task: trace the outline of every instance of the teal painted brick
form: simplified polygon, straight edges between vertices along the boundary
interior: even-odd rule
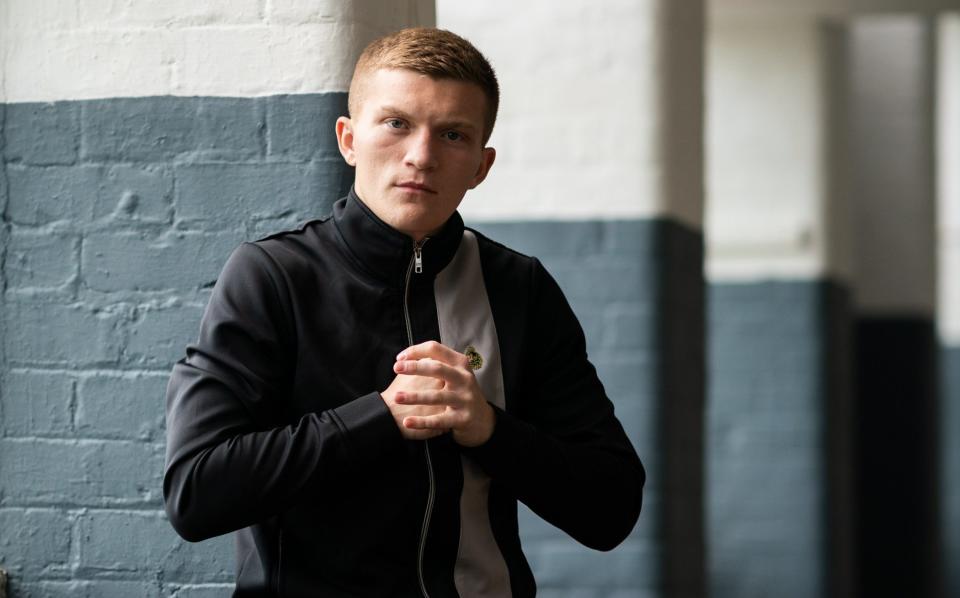
[[[941,388],[941,442],[940,453],[942,461],[942,491],[940,503],[943,507],[943,513],[941,517],[945,551],[945,584],[947,596],[960,596],[960,346],[946,345],[941,348],[940,362]]]
[[[247,228],[248,231],[247,240],[257,240],[276,233],[284,231],[296,230],[306,222],[313,218],[302,217],[294,212],[284,216],[278,216],[258,219],[249,224]]]
[[[546,588],[538,587],[537,597],[542,598],[604,598],[604,594],[598,594],[597,588],[575,588],[569,587],[559,588]]]
[[[78,518],[77,531],[80,547],[79,574],[109,572],[119,574],[162,575],[166,582],[223,582],[231,579],[233,571],[233,539],[229,535],[194,544],[185,542],[177,536],[161,511],[88,510]]]
[[[119,356],[121,344],[116,330],[124,316],[121,309],[101,309],[81,304],[64,305],[33,300],[8,299],[4,305],[5,331],[3,340],[7,359],[12,365],[53,364],[68,364],[73,367],[106,362],[116,362]]]
[[[98,580],[80,581],[76,580],[69,581],[46,581],[17,584],[13,586],[11,598],[159,598],[163,596],[159,583],[152,581]]]
[[[169,594],[171,598],[227,598],[233,594],[234,584],[196,584],[198,585],[170,586],[171,593]]]
[[[83,377],[79,381],[77,393],[76,424],[77,433],[85,437],[123,439],[147,441],[162,441],[164,437],[165,417],[165,392],[169,373],[138,373],[97,374]]]
[[[53,233],[45,231],[14,230],[9,237],[7,253],[5,257],[5,270],[8,286],[15,288],[29,287],[38,288],[50,288],[62,286],[73,280],[78,271],[79,236],[74,235]]]
[[[232,251],[243,239],[243,233],[232,231],[202,233],[178,231],[167,233],[158,238],[145,232],[95,233],[87,235],[83,242],[83,282],[90,288],[100,291],[151,291],[167,289],[191,289],[211,284],[215,281],[222,266]]]
[[[35,225],[62,220],[88,222],[93,219],[99,202],[99,183],[103,171],[102,167],[85,165],[40,167],[15,165],[7,165],[8,193],[9,194],[7,216],[13,223]]]
[[[51,509],[0,508],[0,564],[13,578],[34,579],[43,574],[66,568],[70,557],[71,529],[72,523],[65,512]]]
[[[287,160],[308,161],[319,158],[340,158],[335,132],[335,124],[338,117],[347,114],[347,94],[342,92],[319,94],[305,94],[273,96],[265,98],[267,122],[268,157]]]
[[[342,163],[335,161],[321,161],[302,164],[273,164],[255,163],[249,164],[185,165],[177,168],[176,173],[178,191],[176,201],[177,216],[188,222],[205,221],[218,229],[239,226],[251,221],[282,217],[291,215],[302,221],[327,215],[332,204],[340,195],[347,179]]]
[[[258,237],[328,211],[331,200],[342,195],[353,176],[339,161],[294,165],[283,162],[303,162],[332,153],[332,133],[324,137],[325,106],[310,104],[312,97],[244,100],[247,108],[207,118],[212,127],[197,126],[196,98],[153,98],[144,101],[109,101],[85,103],[84,132],[84,157],[149,162],[176,160],[177,216],[184,227],[223,231],[224,223]],[[589,345],[619,410],[627,415],[628,432],[649,442],[655,426],[640,405],[657,401],[657,363],[643,346],[633,347],[627,327],[647,325],[640,316],[636,322],[614,322],[604,305],[627,293],[643,310],[661,266],[643,265],[656,259],[647,225],[596,223],[542,223],[539,235],[524,223],[516,226],[517,234],[532,239],[533,254],[544,256],[548,267],[559,266],[562,287],[572,284],[571,302],[583,318]],[[54,316],[54,323],[67,325],[65,351],[37,351],[38,341],[26,344],[32,353],[76,354],[75,360],[58,362],[62,367],[81,368],[91,364],[120,362],[123,366],[167,368],[196,336],[201,306],[174,302],[112,305],[98,313],[106,322],[104,339],[118,343],[122,354],[91,357],[75,351],[74,336],[88,336],[88,348],[101,344],[82,317],[76,326]],[[83,173],[15,172],[12,182],[21,198],[27,181],[35,190],[45,184],[70,201],[41,201],[38,208],[18,199],[10,212],[15,222],[39,224],[62,218],[79,228],[118,224],[126,230],[143,223],[170,221],[173,174],[152,197],[131,183],[103,193],[104,175],[100,166],[87,181]],[[128,403],[126,414],[119,403],[94,400],[100,392],[128,399],[150,391],[118,374],[81,374],[77,418],[82,434],[118,437],[125,433],[153,440],[159,432],[150,418],[150,400]],[[613,596],[617,588],[591,588],[571,582],[569,592],[547,585],[545,595]],[[244,165],[198,164],[200,160],[259,160],[264,150],[270,163],[248,175],[239,175]],[[656,517],[657,483],[653,481],[639,529],[649,533],[651,511]],[[156,571],[145,567],[115,574],[90,566],[91,575],[113,575],[152,579]],[[183,586],[165,576],[164,595],[194,591],[208,597],[206,587]],[[121,548],[109,545],[108,531],[117,521],[108,517],[102,524],[101,539],[90,544],[103,547],[103,556]],[[635,268],[629,290],[617,286],[624,282],[618,269],[602,270],[609,263]],[[123,484],[125,461],[116,461],[120,475],[102,484]],[[149,583],[143,590],[130,581],[128,596],[154,591]],[[80,188],[57,184],[59,174],[81,183]],[[125,504],[120,491],[102,504]],[[164,122],[187,114],[188,125]],[[74,596],[93,590],[82,584],[74,586]],[[118,283],[111,292],[123,293],[131,289]],[[140,288],[161,288],[150,280]],[[70,309],[66,306],[52,306],[52,313]],[[83,474],[91,484],[99,474]],[[636,412],[620,408],[625,400]],[[157,536],[157,546],[163,546],[165,536]],[[252,121],[256,123],[257,135],[250,134]],[[540,543],[527,549],[539,554]],[[635,583],[628,591],[642,592]],[[106,114],[116,108],[115,120]],[[6,462],[0,453],[0,472]],[[139,418],[145,427],[133,426]],[[90,515],[99,519],[102,510]]]
[[[42,371],[16,371],[6,373],[0,393],[0,401],[2,405],[0,423],[4,436],[65,436],[73,434],[72,408],[73,378],[67,375]]]
[[[595,304],[606,304],[610,302],[627,302],[634,301],[652,286],[650,282],[651,273],[649,266],[635,261],[619,261],[605,260],[601,263],[573,263],[556,260],[545,263],[572,304],[581,304],[588,301]]]
[[[169,368],[177,360],[184,356],[186,344],[195,342],[198,337],[199,326],[203,311],[203,305],[173,302],[164,304],[150,304],[138,306],[135,311],[135,316],[128,326],[123,354],[123,364],[141,367]]]
[[[131,442],[83,440],[23,439],[0,439],[0,478],[5,482],[0,489],[0,505],[8,506],[29,505],[64,505],[89,506],[159,504],[163,463],[163,448],[159,445]]]
[[[629,540],[612,552],[595,551],[563,539],[543,543],[536,551],[530,563],[537,573],[538,586],[567,588],[574,587],[586,587],[597,589],[656,587],[659,580],[657,571],[659,555],[655,547],[636,540]]]
[[[80,142],[80,134],[79,105],[73,102],[37,103],[6,103],[3,136],[5,141],[3,152],[5,161],[43,165],[54,164],[71,164],[77,160]]]
[[[663,259],[689,260],[702,254],[702,244],[698,233],[679,235],[675,234],[678,225],[660,220],[612,220],[608,221],[539,221],[517,222],[485,222],[475,223],[475,227],[481,232],[520,252],[543,258],[545,262],[552,262],[555,257],[583,259],[607,256],[622,258],[653,259],[653,263],[662,263]]]
[[[265,120],[262,101],[240,98],[195,98],[191,101],[179,101],[174,98],[137,97],[81,102],[82,159],[101,161],[132,161],[155,162],[173,160],[248,160],[262,157],[264,148],[263,135]]]
[[[652,353],[656,351],[656,342],[655,327],[656,315],[651,305],[635,302],[616,304],[609,307],[603,312],[602,332],[600,336],[602,344],[605,350],[619,350],[638,351]]]
[[[537,598],[662,598],[663,594],[659,589],[643,589],[639,588],[619,589],[612,589],[606,590],[588,587],[572,587],[554,588],[549,587],[545,588],[538,588]],[[696,595],[668,594],[677,598],[701,598]]]
[[[98,219],[106,217],[121,221],[170,222],[173,214],[174,179],[172,167],[164,164],[113,164],[103,169],[98,180],[97,209],[93,216]]]
[[[606,223],[601,221],[579,222],[551,221],[533,221],[529,222],[489,223],[480,222],[473,225],[477,230],[512,249],[528,255],[533,255],[546,262],[552,262],[556,258],[571,258],[579,260],[605,253]],[[468,194],[464,202],[471,201]]]
[[[648,354],[636,352],[628,353],[623,353],[604,351],[591,352],[591,360],[597,368],[600,377],[608,394],[611,398],[632,401],[636,399],[646,403],[654,389],[655,375],[652,366],[656,365],[653,357]]]
[[[615,589],[604,594],[605,598],[661,598],[664,594],[658,589],[651,588],[647,589],[636,588],[634,589]],[[674,592],[666,594],[680,598],[699,598],[699,594],[695,593],[689,593]]]
[[[824,351],[827,340],[826,322],[821,318],[822,281],[710,285],[710,297],[708,455],[711,587],[713,595],[743,597],[777,595],[802,597],[823,595],[827,577],[827,562],[823,547],[827,545],[826,506],[828,502],[827,457]]]
[[[80,164],[75,166],[57,166],[41,167],[18,165],[7,165],[8,192],[9,196],[7,214],[11,222],[29,225],[40,225],[63,220],[76,227],[101,219],[134,220],[165,222],[171,218],[173,190],[173,174],[169,167],[158,165],[133,165],[125,164],[103,165]]]

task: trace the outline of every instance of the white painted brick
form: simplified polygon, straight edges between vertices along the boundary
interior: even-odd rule
[[[28,31],[34,32],[73,29],[79,27],[81,21],[80,16],[80,0],[5,0],[4,5],[5,16],[7,23],[14,24],[13,31]],[[104,2],[105,7],[112,3]]]
[[[286,25],[308,23],[345,23],[352,20],[354,10],[353,5],[358,2],[344,2],[340,0],[314,0],[307,2],[300,0],[271,0],[268,4],[265,11],[265,18],[268,23]],[[368,1],[366,3],[380,8],[389,3],[381,0]]]
[[[80,2],[79,24],[83,27],[102,28],[154,28],[196,26],[206,25],[215,26],[258,23],[263,20],[264,0],[206,0],[202,3],[191,0],[114,0],[110,2]]]
[[[165,28],[179,26],[222,25],[253,23],[263,20],[264,0],[210,0],[203,2],[188,0],[121,0],[99,1],[77,0],[6,0],[7,19],[18,30],[42,31],[84,29]]]
[[[67,31],[42,31],[16,29],[8,38],[5,80],[7,101],[51,101],[59,99],[81,99],[130,95],[162,95],[170,93],[172,66],[176,59],[177,41],[175,33],[167,30],[145,29],[134,31],[79,30]]]
[[[938,323],[941,337],[950,344],[960,345],[960,169],[956,168],[960,161],[960,97],[960,14],[953,13],[940,18],[938,33],[939,48],[937,57],[938,65],[938,149],[938,205],[937,210],[939,246],[938,299]]]
[[[365,23],[379,29],[394,30],[410,26],[429,26],[435,22],[432,0],[355,0],[348,2],[341,0],[271,0],[267,8],[266,17],[269,23],[288,25],[292,24],[333,23],[348,24]]]
[[[933,33],[926,19],[918,15],[880,15],[858,18],[849,29],[850,57],[850,145],[854,148],[850,171],[853,221],[857,223],[853,240],[855,260],[853,276],[854,298],[858,309],[875,314],[912,314],[932,317],[936,304],[935,193],[933,145],[934,122],[929,107],[934,98],[934,76],[929,51]]]
[[[432,4],[426,0],[408,0],[404,2],[310,2],[305,0],[269,3],[272,9],[268,17],[266,0],[217,0],[213,2],[120,0],[109,2],[82,2],[78,0],[12,0],[10,24],[0,39],[6,58],[5,89],[0,89],[0,101],[41,101],[159,95],[257,96],[284,93],[308,93],[346,90],[356,56],[371,38],[404,26],[433,23]]]
[[[826,225],[821,208],[827,175],[822,157],[822,140],[826,132],[826,108],[821,100],[825,97],[820,31],[815,21],[778,19],[770,22],[714,23],[708,48],[707,182],[708,274],[715,281],[777,276],[803,277],[821,275],[828,267],[823,258]]]
[[[954,345],[960,345],[960,233],[947,236],[943,235],[940,240],[939,263],[939,279],[938,296],[939,304],[938,325],[941,338],[949,344]]]
[[[182,59],[178,62],[172,89],[175,95],[223,95],[228,88],[233,95],[248,96],[346,90],[353,69],[343,58],[349,29],[335,23],[319,23],[314,25],[263,26],[235,28],[186,30],[179,33],[178,41],[183,50]]]
[[[698,122],[700,90],[670,88],[669,69],[696,69],[694,55],[700,52],[699,22],[680,13],[679,3],[613,1],[603,4],[602,10],[587,2],[553,2],[538,0],[517,4],[504,0],[483,3],[481,7],[454,0],[441,0],[438,4],[438,26],[453,30],[472,41],[490,60],[498,74],[502,92],[500,114],[490,144],[501,152],[488,179],[470,195],[462,210],[467,219],[547,219],[646,217],[669,214],[699,229],[701,206],[700,190],[688,194],[674,181],[700,175],[698,152],[676,153],[668,141],[682,132],[665,121],[667,104],[675,113],[683,96],[694,98],[688,113],[677,122]],[[666,14],[677,27],[668,28]],[[508,13],[512,18],[493,18]]]

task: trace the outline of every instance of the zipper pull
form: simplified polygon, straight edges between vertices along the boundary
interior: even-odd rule
[[[423,272],[423,266],[421,250],[421,246],[419,243],[414,246],[415,258],[415,267],[414,269],[415,273],[419,274]]]

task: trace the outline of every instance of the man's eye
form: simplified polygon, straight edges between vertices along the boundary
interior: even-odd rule
[[[403,121],[399,119],[391,119],[387,121],[387,125],[391,127],[392,128],[396,128],[398,129],[403,127]]]
[[[463,137],[461,134],[455,131],[449,131],[443,134],[445,138],[452,141],[456,141],[462,139]]]

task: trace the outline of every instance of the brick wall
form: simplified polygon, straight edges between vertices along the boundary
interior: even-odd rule
[[[178,539],[163,517],[160,494],[164,447],[163,394],[170,367],[195,336],[208,293],[228,253],[238,243],[328,212],[330,200],[343,194],[351,179],[327,133],[344,105],[343,93],[244,99],[163,97],[6,105],[4,162],[7,239],[4,273],[4,364],[0,402],[0,518],[11,533],[0,536],[0,562],[11,571],[14,596],[77,595],[224,596],[232,579],[233,555],[229,537],[190,546]],[[667,222],[647,221],[485,223],[480,228],[515,248],[541,256],[565,289],[585,328],[590,349],[619,414],[652,475],[641,524],[627,544],[610,554],[590,552],[525,511],[522,518],[527,551],[546,596],[578,591],[600,596],[644,591],[656,596],[662,580],[658,564],[664,514],[659,453],[663,361],[658,331],[664,317],[664,276],[672,267],[695,274],[702,254],[699,237]],[[671,243],[685,251],[684,263],[668,260]],[[698,276],[682,294],[696,298]],[[697,317],[696,300],[679,317]]]
[[[940,396],[942,400],[940,417],[941,425],[940,430],[941,477],[942,491],[941,498],[943,539],[945,544],[945,592],[947,596],[960,596],[960,346],[953,344],[943,344],[940,353]]]
[[[232,541],[228,536],[193,546],[178,539],[162,513],[161,480],[164,455],[164,391],[169,370],[195,336],[209,290],[235,244],[325,213],[349,185],[350,175],[331,141],[332,122],[345,106],[344,93],[246,99],[170,97],[6,104],[3,130],[4,233],[3,359],[0,405],[0,563],[10,572],[12,596],[224,596],[233,575]]]
[[[702,540],[702,437],[703,347],[699,343],[704,327],[703,283],[699,266],[702,262],[702,240],[699,234],[666,219],[641,220],[549,222],[542,221],[482,223],[478,229],[520,251],[539,256],[565,292],[586,333],[588,352],[625,429],[643,461],[648,475],[642,516],[632,535],[611,553],[599,553],[580,546],[520,505],[521,536],[542,596],[627,597],[702,596],[705,582],[699,567],[704,558]]]
[[[221,265],[234,245],[324,214],[350,183],[331,136],[334,117],[344,109],[344,93],[303,93],[345,88],[343,49],[314,45],[340,35],[354,51],[359,41],[404,22],[429,22],[427,2],[244,1],[236,10],[218,0],[200,8],[178,1],[143,12],[128,3],[111,12],[81,5],[76,11],[56,10],[45,1],[11,0],[12,31],[6,36],[9,66],[2,120],[3,283],[0,387],[0,565],[10,570],[12,596],[224,596],[232,585],[233,553],[229,536],[192,546],[178,539],[163,517],[160,492],[164,448],[163,393],[170,367],[197,333],[199,318]],[[479,199],[485,230],[508,244],[543,257],[569,296],[586,330],[589,348],[620,416],[650,472],[641,524],[625,545],[610,553],[589,552],[524,510],[522,536],[544,596],[689,596],[702,584],[702,291],[697,104],[679,126],[653,127],[659,116],[652,58],[633,93],[652,108],[636,111],[636,143],[626,155],[612,146],[577,183],[582,191],[555,195],[545,187],[588,153],[575,141],[528,143],[569,115],[565,107],[550,115],[521,104],[528,117],[504,114],[507,123],[538,118],[535,130],[514,125],[502,144],[498,168],[512,193],[496,204]],[[650,35],[642,43],[682,64],[699,56],[699,37],[683,52],[666,51],[666,40]],[[618,90],[623,72],[634,77],[636,51],[605,76],[604,90]],[[702,26],[701,3],[692,3],[679,20],[693,31]],[[592,95],[557,94],[597,113],[590,97],[613,98],[600,88]],[[563,15],[574,33],[588,5]],[[624,9],[631,23],[650,24],[642,9]],[[576,63],[590,71],[608,55],[600,52]],[[606,201],[593,201],[592,192],[614,181]],[[590,39],[608,39],[603,21],[595,21]],[[517,82],[506,105],[530,95]],[[674,70],[699,85],[696,67]],[[579,153],[556,160],[560,147],[576,147]],[[541,222],[556,213],[576,221]],[[536,9],[547,15],[556,5],[543,1]],[[509,74],[510,54],[495,68]],[[661,146],[650,132],[659,130],[669,143]],[[660,149],[684,158],[662,161]],[[557,170],[528,169],[551,162]]]
[[[779,597],[850,596],[850,475],[853,427],[850,418],[851,342],[848,292],[834,282],[793,280],[745,283],[717,282],[709,284],[709,337],[707,465],[710,595],[719,598],[748,598],[767,595],[774,586]]]

